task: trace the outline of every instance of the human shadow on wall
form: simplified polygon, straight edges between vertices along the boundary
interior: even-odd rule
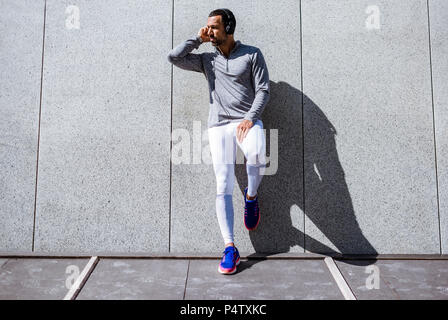
[[[351,198],[337,151],[335,138],[338,132],[322,111],[310,98],[303,94],[303,121],[307,124],[302,128],[302,92],[287,83],[270,81],[271,91],[270,99],[262,115],[266,138],[267,159],[272,162],[273,151],[278,153],[278,168],[275,174],[264,176],[258,190],[261,218],[257,230],[248,232],[256,253],[268,255],[276,253],[289,252],[294,245],[304,248],[309,252],[325,254],[336,256],[361,254],[375,257],[378,253],[363,234],[356,219]],[[243,195],[247,180],[245,164],[236,164],[235,175]],[[337,251],[309,235],[316,234],[316,228],[333,244]],[[270,129],[278,129],[278,151],[270,145]],[[372,264],[374,260],[367,261],[353,260],[352,263],[359,265]],[[253,262],[240,266],[241,271],[257,262]],[[304,211],[306,218],[304,231]],[[303,147],[303,133],[305,142]]]

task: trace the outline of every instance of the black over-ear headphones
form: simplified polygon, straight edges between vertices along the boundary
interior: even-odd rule
[[[225,26],[225,30],[226,34],[233,34],[235,29],[235,26],[233,21],[232,16],[229,10],[224,8],[220,9],[222,10],[226,13],[227,17],[227,23]]]

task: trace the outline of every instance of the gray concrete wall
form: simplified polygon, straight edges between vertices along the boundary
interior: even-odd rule
[[[259,192],[262,217],[257,231],[247,232],[242,221],[244,208],[242,193],[247,184],[243,155],[239,149],[234,192],[235,234],[240,251],[267,251],[367,253],[448,253],[448,162],[446,73],[448,5],[442,0],[368,1],[364,0],[217,1],[204,2],[172,0],[106,1],[0,0],[1,59],[0,128],[0,251],[72,252],[213,252],[224,247],[215,214],[215,180],[208,147],[207,124],[209,101],[205,75],[173,67],[167,60],[167,53],[206,24],[209,11],[221,7],[231,8],[237,19],[235,39],[261,48],[266,61],[271,79],[271,98],[262,116],[266,134],[271,174],[264,177]],[[190,141],[183,163],[169,161],[179,157],[178,152],[185,141]],[[211,44],[203,44],[197,52],[213,51]],[[75,26],[79,8],[79,29]]]
[[[303,90],[307,97],[304,104],[305,152],[305,231],[312,239],[304,245],[311,250],[326,250],[323,245],[341,252],[380,252],[435,253],[440,252],[434,143],[427,5],[425,0],[375,1],[379,19],[379,29],[366,26],[367,17],[374,13],[364,13],[372,1],[302,1],[303,45]]]
[[[170,68],[166,64],[166,53],[171,47],[171,7],[163,1],[136,1],[133,6],[124,0],[112,3],[105,1],[47,1],[47,21],[46,25],[38,183],[37,188],[35,251],[93,250],[122,251],[168,251],[170,169],[169,153],[170,135]],[[66,29],[66,7],[75,3],[80,9],[80,29]]]
[[[0,135],[0,249],[10,251],[23,250],[32,251],[36,176],[38,141],[40,96],[44,15],[44,2],[31,0],[25,1],[5,1],[1,0],[0,6]]]

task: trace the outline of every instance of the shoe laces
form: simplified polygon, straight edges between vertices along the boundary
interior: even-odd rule
[[[254,202],[250,202],[246,201],[245,206],[245,215],[248,215],[248,208],[249,206],[253,206],[254,208],[254,213],[256,217],[258,214],[259,207],[258,206],[258,199],[256,198]]]
[[[230,246],[229,246],[227,247],[226,247],[223,253],[224,254],[223,258],[223,262],[226,261],[233,261],[234,257],[235,257],[236,249],[234,247]]]

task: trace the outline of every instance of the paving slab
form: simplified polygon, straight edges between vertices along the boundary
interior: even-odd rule
[[[430,300],[448,299],[448,260],[428,260],[424,261],[408,260],[397,260],[393,261],[389,260],[365,261],[349,260],[351,261],[335,261],[337,265],[358,300],[387,299],[405,300],[409,299]]]
[[[183,299],[185,285],[188,267],[188,260],[169,260],[163,259],[159,260],[145,259],[140,260],[132,259],[119,259],[117,260],[101,259],[78,296],[77,300],[108,300],[112,299],[129,300],[145,299],[154,300],[174,300]]]
[[[305,299],[344,299],[327,268],[323,260],[292,261],[266,260],[242,260],[237,273],[233,275],[222,275],[218,273],[219,260],[191,260],[190,265],[185,298],[186,300],[199,299],[225,300],[240,299],[278,299],[282,300]]]
[[[0,259],[0,300],[59,300],[64,298],[69,289],[67,286],[74,282],[69,279],[82,272],[89,259]],[[80,273],[75,273],[77,269]]]

